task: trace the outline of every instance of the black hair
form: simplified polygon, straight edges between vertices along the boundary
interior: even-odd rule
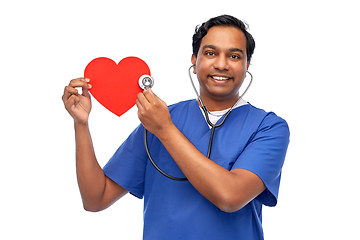
[[[247,31],[248,27],[248,25],[235,17],[228,15],[223,15],[216,17],[212,18],[200,25],[199,25],[195,28],[195,32],[192,39],[193,39],[192,45],[193,49],[193,53],[196,57],[199,50],[202,38],[205,36],[210,28],[216,26],[230,26],[235,27],[241,30],[244,34],[246,38],[246,48],[247,60],[250,61],[255,48],[255,41],[251,34]]]

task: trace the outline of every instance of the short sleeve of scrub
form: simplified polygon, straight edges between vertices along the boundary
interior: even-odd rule
[[[133,195],[139,198],[143,198],[144,192],[144,179],[146,167],[147,154],[144,148],[144,129],[142,125],[139,125],[130,135],[127,139],[117,150],[112,157],[104,167],[103,170],[105,175],[127,190]]]
[[[273,113],[268,113],[261,122],[256,132],[254,132],[244,150],[234,164],[232,169],[239,168],[248,170],[258,175],[264,183],[267,189],[256,198],[266,206],[275,206],[277,202],[282,167],[283,165],[289,141],[289,129],[286,121],[277,116]]]

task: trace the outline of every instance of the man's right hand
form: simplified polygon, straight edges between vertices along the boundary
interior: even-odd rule
[[[83,78],[77,78],[70,81],[69,85],[65,87],[63,96],[62,97],[63,102],[66,109],[73,118],[75,123],[86,124],[88,120],[91,109],[91,98],[88,90],[91,89],[91,85],[89,83],[89,79]],[[82,94],[79,94],[77,87],[82,87]]]

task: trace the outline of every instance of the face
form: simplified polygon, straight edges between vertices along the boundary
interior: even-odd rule
[[[239,94],[239,89],[242,83],[250,63],[247,61],[246,50],[246,38],[242,31],[234,27],[222,26],[216,26],[209,29],[208,33],[203,38],[197,56],[192,55],[192,63],[195,64],[194,71],[198,78],[200,86],[200,97],[209,110],[219,110],[231,107],[238,100]]]

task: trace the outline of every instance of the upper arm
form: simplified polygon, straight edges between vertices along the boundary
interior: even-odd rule
[[[222,210],[228,212],[233,212],[239,210],[255,198],[264,191],[266,187],[261,178],[252,172],[244,169],[234,169],[229,172],[233,175],[233,178],[231,192],[228,196],[226,200],[226,204]]]
[[[128,191],[124,188],[106,176],[106,186],[103,197],[103,205],[107,208],[119,199],[128,193]]]
[[[257,198],[263,204],[269,206],[276,206],[282,170],[289,141],[289,129],[287,123],[283,120],[272,114],[265,118],[257,131],[242,153],[233,165],[233,171],[240,169],[246,170],[261,180],[266,187],[265,189]]]
[[[99,203],[97,208],[89,208],[85,206],[84,205],[85,210],[94,212],[101,211],[107,208],[117,201],[119,199],[128,193],[128,191],[124,188],[109,178],[110,177],[105,176],[105,189],[102,197],[100,202]]]

